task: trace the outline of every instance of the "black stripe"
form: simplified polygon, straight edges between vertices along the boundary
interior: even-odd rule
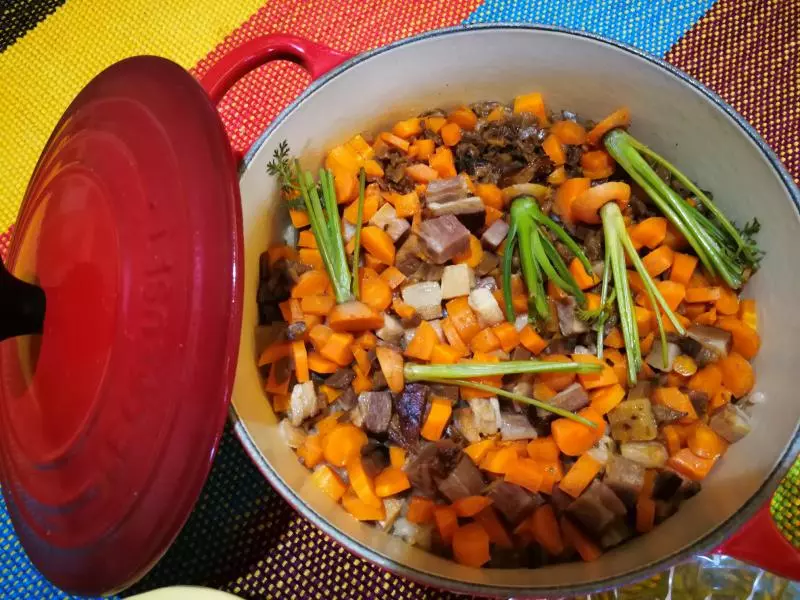
[[[0,53],[36,27],[39,23],[43,21],[59,7],[64,4],[66,0],[0,0]]]

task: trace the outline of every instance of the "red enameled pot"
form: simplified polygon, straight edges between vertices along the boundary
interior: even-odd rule
[[[800,331],[800,316],[793,309],[800,283],[787,257],[800,250],[800,194],[770,149],[738,114],[705,87],[666,63],[630,47],[586,34],[548,27],[495,25],[434,31],[353,58],[299,38],[274,34],[246,43],[218,61],[198,85],[183,69],[161,58],[138,57],[115,64],[90,83],[67,110],[48,143],[28,188],[0,284],[0,482],[16,529],[32,561],[55,584],[73,593],[111,593],[134,583],[159,559],[185,522],[207,476],[230,403],[235,430],[257,467],[291,505],[354,553],[411,579],[463,592],[501,596],[571,596],[627,583],[714,548],[788,577],[800,578],[800,556],[776,530],[766,507],[771,494],[797,454],[800,407],[793,399],[793,332]],[[624,103],[632,109],[635,135],[675,161],[714,195],[725,211],[740,222],[758,214],[767,258],[747,292],[759,300],[764,345],[756,362],[758,389],[768,401],[755,409],[753,433],[731,448],[702,490],[665,524],[589,564],[568,564],[532,570],[471,569],[434,556],[380,530],[358,523],[313,487],[305,470],[277,434],[277,422],[257,377],[255,343],[258,256],[283,234],[288,223],[266,165],[282,139],[312,167],[328,147],[359,131],[375,129],[430,107],[509,98],[534,89],[544,93],[550,105],[597,117]],[[278,117],[242,160],[240,175],[214,105],[235,82],[252,69],[274,59],[290,59],[306,67],[314,80],[308,90]]]

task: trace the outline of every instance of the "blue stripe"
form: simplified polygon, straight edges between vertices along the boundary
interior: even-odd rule
[[[714,4],[714,0],[491,0],[487,0],[466,19],[466,23],[518,22],[560,26],[589,32],[627,43],[658,56],[663,56],[692,26]]]

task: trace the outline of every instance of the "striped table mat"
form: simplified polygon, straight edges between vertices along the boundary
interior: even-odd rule
[[[800,181],[800,2],[793,0],[266,0],[0,0],[0,171],[0,255],[6,251],[25,186],[52,127],[76,93],[101,69],[127,56],[149,53],[168,57],[199,76],[232,47],[264,33],[283,32],[297,34],[349,53],[358,53],[430,29],[460,24],[508,21],[558,25],[593,32],[634,45],[666,59],[714,89],[750,121],[782,159],[796,181]],[[132,592],[176,584],[206,585],[252,598],[455,598],[450,594],[430,589],[391,575],[354,557],[299,516],[273,492],[247,458],[230,432],[225,433],[215,465],[196,509],[178,540],[154,570]],[[294,64],[278,63],[258,69],[233,88],[219,107],[234,147],[244,152],[271,119],[308,84],[308,76]],[[756,597],[792,597],[799,592],[778,578],[714,559],[702,559],[620,593],[627,598],[688,598],[704,598],[722,585],[728,597]],[[65,598],[34,570],[17,542],[0,499],[0,599]],[[773,516],[786,535],[800,546],[800,463],[793,468],[773,501]]]

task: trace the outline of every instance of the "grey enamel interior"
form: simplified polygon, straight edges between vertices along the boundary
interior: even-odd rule
[[[480,28],[427,35],[351,62],[287,110],[249,156],[249,164],[241,179],[245,240],[245,285],[243,329],[233,404],[237,431],[264,475],[295,507],[352,550],[406,575],[451,588],[498,593],[564,593],[564,587],[587,589],[650,570],[690,549],[720,541],[722,525],[754,511],[776,483],[796,436],[800,405],[794,398],[796,334],[800,331],[800,314],[794,308],[800,289],[794,257],[800,244],[800,222],[791,187],[751,135],[703,91],[651,58],[600,40],[556,30],[529,28]],[[589,564],[574,564],[531,570],[474,570],[431,555],[356,521],[311,486],[307,472],[278,436],[275,419],[258,381],[253,335],[259,255],[287,222],[279,207],[277,188],[264,169],[278,143],[285,139],[308,166],[317,166],[324,150],[358,132],[388,126],[395,120],[435,106],[446,107],[486,99],[511,100],[516,94],[542,91],[549,107],[570,109],[595,120],[621,105],[629,105],[633,116],[632,133],[671,160],[713,194],[725,212],[740,223],[757,214],[763,225],[760,241],[767,254],[763,267],[748,287],[748,295],[758,298],[763,348],[757,360],[758,388],[768,401],[755,411],[753,434],[729,450],[701,493],[664,525]]]

